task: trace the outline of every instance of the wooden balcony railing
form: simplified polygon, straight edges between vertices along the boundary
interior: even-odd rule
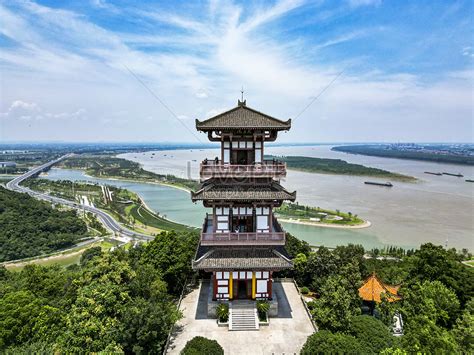
[[[201,233],[201,245],[205,246],[214,245],[285,245],[285,233],[283,232],[245,233],[240,233],[231,232],[227,233]]]
[[[208,215],[205,219],[203,224],[201,236],[201,245],[205,246],[214,245],[284,245],[286,240],[286,236],[281,226],[275,218],[273,218],[273,227],[274,231],[270,232],[224,232],[222,233],[212,232],[212,215]]]
[[[286,163],[274,160],[266,160],[261,163],[250,164],[246,165],[238,164],[223,164],[221,160],[209,160],[207,161],[203,161],[200,166],[200,174],[201,178],[222,177],[230,177],[234,176],[245,177],[273,177],[280,178],[286,176]]]

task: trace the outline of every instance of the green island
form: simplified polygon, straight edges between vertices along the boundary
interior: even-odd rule
[[[85,170],[88,175],[96,177],[105,178],[125,179],[143,182],[156,183],[169,185],[189,190],[196,190],[199,184],[198,181],[180,178],[169,174],[166,175],[158,174],[145,170],[138,163],[109,155],[76,155],[61,162],[58,167],[73,169],[80,169]]]
[[[275,208],[274,213],[283,218],[282,221],[288,222],[287,218],[297,219],[298,223],[302,223],[310,225],[326,224],[342,226],[360,226],[367,222],[350,212],[344,213],[338,210],[334,211],[320,208],[321,207],[313,207],[297,204],[299,203],[283,203],[281,207]]]
[[[138,195],[128,190],[112,186],[102,186],[97,184],[82,182],[73,182],[68,180],[54,181],[37,178],[25,180],[24,185],[34,190],[81,203],[92,204],[96,207],[108,212],[122,224],[128,228],[137,232],[153,235],[157,234],[164,230],[189,231],[195,228],[189,227],[166,219],[166,216],[162,216],[148,209]]]
[[[296,156],[284,156],[280,157],[274,156],[265,156],[270,159],[273,158],[286,162],[287,168],[306,172],[327,174],[348,175],[366,176],[380,178],[384,178],[408,182],[413,182],[417,180],[414,177],[391,172],[381,169],[363,166],[364,165],[355,164],[339,159],[316,158],[312,157]]]
[[[337,146],[332,148],[332,150],[346,153],[373,156],[404,159],[428,161],[446,163],[469,165],[474,165],[474,156],[470,155],[452,154],[445,153],[445,146],[430,146],[428,151],[425,146],[425,150],[417,149],[419,150],[408,149],[404,150],[392,145],[349,145],[347,146]]]

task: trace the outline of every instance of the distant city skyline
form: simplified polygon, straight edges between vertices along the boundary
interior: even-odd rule
[[[87,1],[0,1],[0,141],[91,142],[171,142],[205,143],[206,136],[195,132],[194,119],[204,119],[236,106],[242,86],[248,106],[282,119],[294,118],[291,133],[281,135],[281,143],[314,142],[474,142],[474,4],[470,1],[422,1],[402,2],[375,0],[243,2],[219,1],[192,3],[148,2],[137,5],[122,1],[91,0]],[[335,80],[314,103],[307,107],[333,80]]]

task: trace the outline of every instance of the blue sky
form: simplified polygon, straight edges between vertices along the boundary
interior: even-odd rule
[[[301,0],[242,2],[222,1],[176,2],[86,0],[82,1],[0,1],[0,140],[85,141],[178,141],[197,142],[195,136],[183,128],[183,124],[193,130],[195,118],[203,119],[234,106],[243,85],[248,105],[282,119],[293,118],[330,82],[343,70],[341,75],[321,97],[294,121],[292,131],[282,136],[282,141],[292,142],[377,141],[474,141],[473,120],[474,7],[472,1],[391,1],[373,0],[305,1]],[[172,114],[146,90],[134,74],[170,108]]]

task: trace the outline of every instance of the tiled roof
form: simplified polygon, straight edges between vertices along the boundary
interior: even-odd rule
[[[294,201],[296,198],[296,192],[291,193],[284,189],[281,185],[276,182],[267,183],[263,184],[247,185],[236,183],[226,183],[225,181],[213,180],[212,179],[203,183],[198,191],[191,193],[192,201],[205,200],[218,200],[241,201],[254,201],[287,200]]]
[[[398,290],[399,286],[393,286],[385,284],[373,273],[372,275],[368,277],[364,283],[359,289],[359,294],[361,298],[365,301],[374,301],[378,303],[382,302],[381,301],[381,295],[384,294],[388,301],[392,302],[400,300],[401,298],[398,294]]]
[[[220,130],[244,129],[253,130],[289,130],[291,127],[291,119],[284,121],[277,119],[246,106],[245,102],[239,102],[238,106],[230,110],[203,121],[196,120],[196,126],[197,130],[205,131]]]
[[[285,251],[281,252],[280,248],[260,247],[221,247],[207,248],[200,250],[203,246],[200,246],[196,254],[196,260],[192,262],[194,270],[253,270],[257,269],[270,270],[280,270],[292,268],[293,264],[286,255]]]

